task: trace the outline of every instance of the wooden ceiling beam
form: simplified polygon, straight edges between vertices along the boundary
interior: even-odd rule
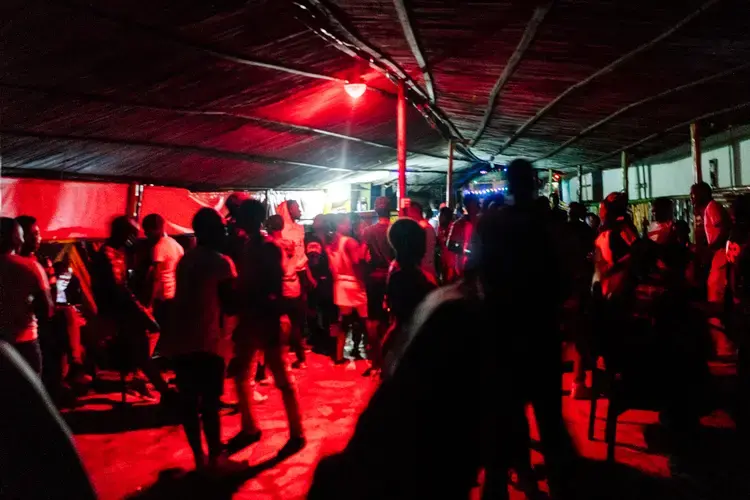
[[[166,32],[153,26],[143,24],[136,21],[115,16],[103,10],[92,5],[69,0],[57,0],[61,3],[71,8],[87,12],[95,17],[138,31],[146,33],[155,38],[186,48],[202,52],[213,57],[238,64],[282,72],[314,79],[346,83],[345,79],[293,67],[270,61],[257,60],[219,50]]]
[[[165,142],[134,139],[127,139],[96,136],[85,136],[73,134],[63,134],[2,127],[0,131],[0,136],[4,136],[73,142],[83,142],[130,147],[138,147],[173,151],[178,153],[195,154],[207,157],[233,160],[251,163],[269,168],[280,165],[294,167],[302,167],[319,170],[345,172],[396,172],[396,169],[355,169],[322,165],[235,151],[209,147],[188,145],[181,145]],[[412,169],[408,170],[415,173],[445,173],[441,170]]]
[[[728,76],[743,70],[750,68],[750,62],[736,67],[672,88],[630,104],[620,109],[586,128],[582,130],[576,135],[563,143],[551,151],[531,161],[535,162],[549,158],[557,154],[604,125],[612,121],[627,112],[633,109],[691,88]]]
[[[375,147],[396,151],[397,147],[386,144],[361,138],[298,124],[273,120],[246,114],[215,110],[198,110],[185,108],[158,106],[120,99],[114,99],[98,95],[78,92],[71,92],[54,88],[47,88],[30,85],[11,84],[0,82],[0,88],[4,88],[41,93],[49,95],[72,99],[77,99],[100,103],[108,105],[133,107],[148,110],[178,114],[187,116],[226,117],[237,119],[250,123],[293,130],[309,134],[326,136],[363,144]],[[418,155],[447,160],[448,156],[424,152],[407,150],[408,154]]]
[[[697,116],[684,121],[658,132],[652,134],[632,143],[622,147],[616,150],[601,156],[589,162],[582,163],[579,165],[588,166],[592,166],[619,155],[624,151],[631,151],[635,148],[645,143],[658,138],[666,134],[684,129],[687,133],[688,127],[693,123],[697,122],[725,114],[741,110],[750,107],[750,100],[742,103],[724,108]]]
[[[706,10],[722,0],[708,0],[695,10],[665,31],[649,41],[639,46],[582,80],[568,88],[545,106],[516,130],[497,151],[496,155],[500,154],[513,144],[529,129],[553,108],[564,99],[577,90],[589,84],[598,78],[613,71],[640,54],[652,48],[698,17]]]
[[[500,93],[515,72],[526,51],[533,41],[539,28],[547,14],[551,9],[555,0],[551,0],[536,8],[515,50],[509,59],[502,72],[492,89],[489,96],[488,103],[479,126],[471,142],[472,147],[477,144],[484,132],[494,111],[495,103]]]
[[[409,14],[404,0],[394,0],[394,5],[407,42],[422,73],[425,84],[427,94],[430,102],[434,104],[436,101],[436,93],[434,87],[433,79],[426,59],[423,54],[409,18]]]

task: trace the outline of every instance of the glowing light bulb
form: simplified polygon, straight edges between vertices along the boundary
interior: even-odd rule
[[[345,91],[354,99],[356,99],[362,96],[366,90],[367,87],[365,83],[346,83],[344,86]]]

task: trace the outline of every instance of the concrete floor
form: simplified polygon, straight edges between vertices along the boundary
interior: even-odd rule
[[[100,497],[104,500],[126,498],[287,499],[304,498],[319,458],[343,448],[352,432],[357,418],[377,385],[376,380],[360,377],[366,362],[358,361],[353,371],[343,366],[334,367],[327,358],[311,353],[307,369],[294,371],[308,440],[307,448],[281,463],[274,462],[275,454],[288,438],[285,416],[279,392],[272,386],[258,388],[270,398],[254,408],[264,434],[261,442],[236,455],[234,459],[247,461],[252,467],[240,476],[218,480],[187,472],[192,467],[192,458],[180,426],[174,416],[165,415],[153,405],[129,396],[129,406],[117,407],[116,383],[109,384],[111,392],[87,396],[83,406],[64,415],[75,433],[78,447]],[[565,415],[576,443],[590,468],[583,483],[592,494],[581,494],[581,498],[718,498],[750,498],[750,480],[734,472],[737,463],[732,420],[720,410],[703,420],[705,433],[699,445],[700,452],[681,462],[667,454],[653,435],[658,418],[655,412],[630,410],[619,418],[616,455],[617,464],[614,468],[604,465],[605,446],[602,442],[607,403],[598,405],[597,441],[589,441],[585,435],[589,404],[565,397]],[[239,429],[239,416],[226,413],[222,421],[224,439],[233,436]],[[523,494],[511,489],[511,498],[523,498]],[[534,450],[533,459],[538,465],[542,456]],[[537,468],[543,477],[543,465]],[[479,498],[476,490],[471,497]]]

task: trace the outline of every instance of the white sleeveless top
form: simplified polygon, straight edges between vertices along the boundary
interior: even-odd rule
[[[336,247],[328,247],[329,261],[330,268],[333,276],[334,304],[341,307],[359,307],[367,304],[367,298],[364,283],[357,278],[354,269],[354,264],[344,248],[351,237],[341,236]]]

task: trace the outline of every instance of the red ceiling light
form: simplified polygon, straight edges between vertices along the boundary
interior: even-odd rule
[[[344,89],[351,98],[357,99],[363,95],[367,88],[366,84],[360,81],[356,82],[348,82],[344,85]]]

